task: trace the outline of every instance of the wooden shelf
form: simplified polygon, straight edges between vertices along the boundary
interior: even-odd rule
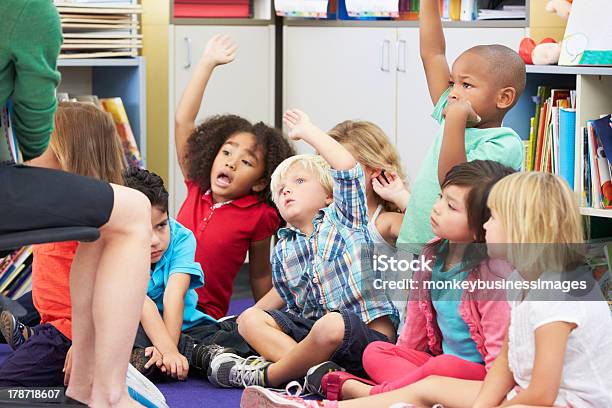
[[[546,65],[527,65],[526,68],[527,73],[542,74],[550,74],[573,75],[612,75],[612,67],[608,67],[600,66],[602,67],[590,66],[568,66]]]
[[[580,207],[580,212],[582,215],[589,216],[608,218],[612,218],[612,209],[598,209],[587,207]]]

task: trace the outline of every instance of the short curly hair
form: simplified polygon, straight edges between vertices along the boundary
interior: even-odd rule
[[[140,191],[149,199],[151,206],[156,207],[163,212],[168,212],[168,207],[169,195],[160,176],[153,172],[143,169],[135,167],[131,167],[124,171],[123,176],[125,186]]]
[[[282,161],[291,156],[295,155],[295,151],[292,145],[280,130],[269,126],[262,122],[253,124],[247,120],[236,115],[216,115],[209,118],[195,128],[187,142],[186,159],[189,179],[198,184],[204,190],[210,189],[211,185],[210,179],[213,162],[220,149],[229,138],[238,133],[252,133],[255,137],[257,146],[263,149],[265,161],[265,168],[262,177],[269,181],[273,172]],[[265,188],[257,194],[268,203],[272,204],[269,182]]]

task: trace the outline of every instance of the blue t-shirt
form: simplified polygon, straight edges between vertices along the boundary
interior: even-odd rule
[[[438,289],[434,287],[431,291],[431,298],[436,314],[436,319],[442,335],[442,353],[454,355],[468,361],[483,364],[483,359],[470,335],[469,329],[459,312],[459,306],[464,290],[450,288],[452,282],[466,280],[470,270],[464,270],[464,265],[460,263],[453,266],[447,271],[442,271],[448,248],[448,241],[443,241],[436,257],[436,261],[432,269],[432,280],[436,285],[445,283],[447,287]]]
[[[161,258],[152,269],[147,291],[147,296],[154,301],[159,311],[163,315],[163,302],[165,289],[172,274],[182,273],[191,275],[191,281],[185,296],[182,332],[199,324],[216,323],[215,319],[196,309],[198,297],[195,289],[204,285],[204,276],[200,264],[194,261],[196,246],[196,241],[192,232],[180,224],[173,218],[169,218],[170,240],[168,247]]]

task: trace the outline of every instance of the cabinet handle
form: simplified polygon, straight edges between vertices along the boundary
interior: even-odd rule
[[[188,69],[190,68],[192,64],[191,59],[191,39],[188,37],[184,37],[185,43],[186,43],[187,59],[187,63],[188,64],[184,65],[184,69]]]
[[[406,73],[406,41],[404,40],[399,40],[397,43],[397,63],[396,70],[399,72]],[[403,50],[402,57],[400,57],[400,48]]]
[[[381,44],[381,63],[380,67],[381,71],[386,72],[390,72],[390,44],[391,44],[390,40],[385,39]],[[387,50],[387,64],[386,69],[384,64],[385,56],[385,47]]]

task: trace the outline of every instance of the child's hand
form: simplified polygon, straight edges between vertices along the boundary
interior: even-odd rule
[[[185,380],[187,377],[189,366],[187,359],[176,350],[163,355],[163,364],[166,370],[167,375],[180,380]]]
[[[163,365],[163,358],[161,353],[156,347],[152,346],[145,348],[145,357],[150,357],[149,361],[145,364],[144,368],[148,368],[155,364],[159,369],[164,368],[163,372],[165,372],[165,368]]]
[[[69,382],[70,378],[72,363],[72,346],[71,346],[68,351],[66,355],[63,371],[64,373],[64,385],[67,386]]]
[[[288,136],[293,140],[299,140],[305,138],[313,125],[312,124],[307,114],[297,109],[291,109],[287,110],[283,116],[284,123],[288,126],[290,130]]]
[[[378,195],[384,200],[395,204],[401,208],[405,207],[409,197],[409,193],[404,183],[398,175],[397,173],[384,171],[377,177],[372,179],[372,185],[375,192]]]
[[[466,100],[459,100],[453,101],[449,100],[449,103],[443,111],[443,115],[445,118],[449,115],[458,114],[465,114],[467,119],[466,120],[466,127],[472,127],[476,125],[481,122],[481,118],[475,111],[472,106],[470,102]]]
[[[203,54],[202,59],[203,62],[216,66],[226,64],[231,62],[234,60],[238,46],[229,36],[217,34],[208,41]]]

